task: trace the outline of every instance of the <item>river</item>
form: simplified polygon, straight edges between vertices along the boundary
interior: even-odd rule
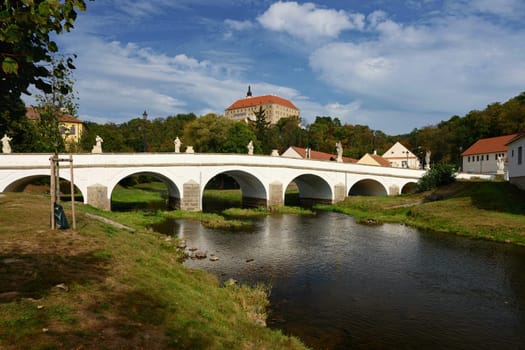
[[[337,213],[319,212],[315,216],[279,215],[256,219],[254,228],[248,232],[228,232],[204,228],[199,222],[183,221],[171,221],[154,227],[159,231],[185,239],[188,244],[217,257],[219,261],[188,259],[184,264],[191,268],[204,269],[218,276],[222,282],[232,277],[242,283],[252,284],[262,282],[271,285],[268,326],[298,337],[308,346],[314,349],[414,349],[429,348],[452,349],[525,349],[525,248],[504,244],[468,239],[456,236],[422,232],[402,225],[392,224],[369,226],[356,224],[352,217]]]

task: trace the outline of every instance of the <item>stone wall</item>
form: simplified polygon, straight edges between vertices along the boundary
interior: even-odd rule
[[[520,176],[522,177],[514,177],[510,178],[509,182],[514,185],[521,189],[521,190],[525,191],[525,176]]]

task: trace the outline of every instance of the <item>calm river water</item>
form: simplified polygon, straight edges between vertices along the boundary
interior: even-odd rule
[[[221,281],[233,278],[243,283],[265,282],[271,285],[271,307],[268,325],[301,338],[305,344],[315,349],[414,349],[431,348],[454,349],[525,349],[525,248],[453,236],[425,233],[400,225],[365,226],[356,224],[352,217],[335,213],[320,212],[314,216],[281,215],[257,219],[255,228],[249,232],[223,232],[204,228],[197,222],[181,221],[166,223],[154,229],[185,239],[189,245],[219,257],[218,261],[188,259],[185,265],[215,273]]]

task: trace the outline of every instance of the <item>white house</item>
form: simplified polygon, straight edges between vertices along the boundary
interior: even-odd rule
[[[525,133],[518,134],[505,145],[508,147],[508,172],[509,182],[515,185],[521,189],[525,191],[525,164],[524,160],[525,138]]]
[[[415,155],[403,145],[399,142],[397,142],[381,156],[390,162],[391,167],[403,168],[418,169],[420,168],[420,162],[417,156]]]
[[[507,144],[517,136],[517,134],[512,134],[510,135],[505,135],[496,137],[480,139],[468,148],[461,154],[462,158],[462,166],[463,172],[469,173],[490,174],[496,174],[498,169],[497,166],[499,157],[507,160],[507,152],[508,148]]]

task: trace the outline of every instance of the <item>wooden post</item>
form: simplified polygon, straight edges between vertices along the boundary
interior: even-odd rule
[[[71,201],[72,221],[72,226],[75,231],[76,229],[76,225],[75,204],[75,197],[74,188],[73,167],[73,159],[71,153],[69,157],[70,167],[70,183]]]
[[[56,197],[55,194],[56,190],[55,183],[55,156],[51,156],[53,157],[50,157],[50,189],[51,211],[51,229],[55,229],[56,225],[54,211]]]

